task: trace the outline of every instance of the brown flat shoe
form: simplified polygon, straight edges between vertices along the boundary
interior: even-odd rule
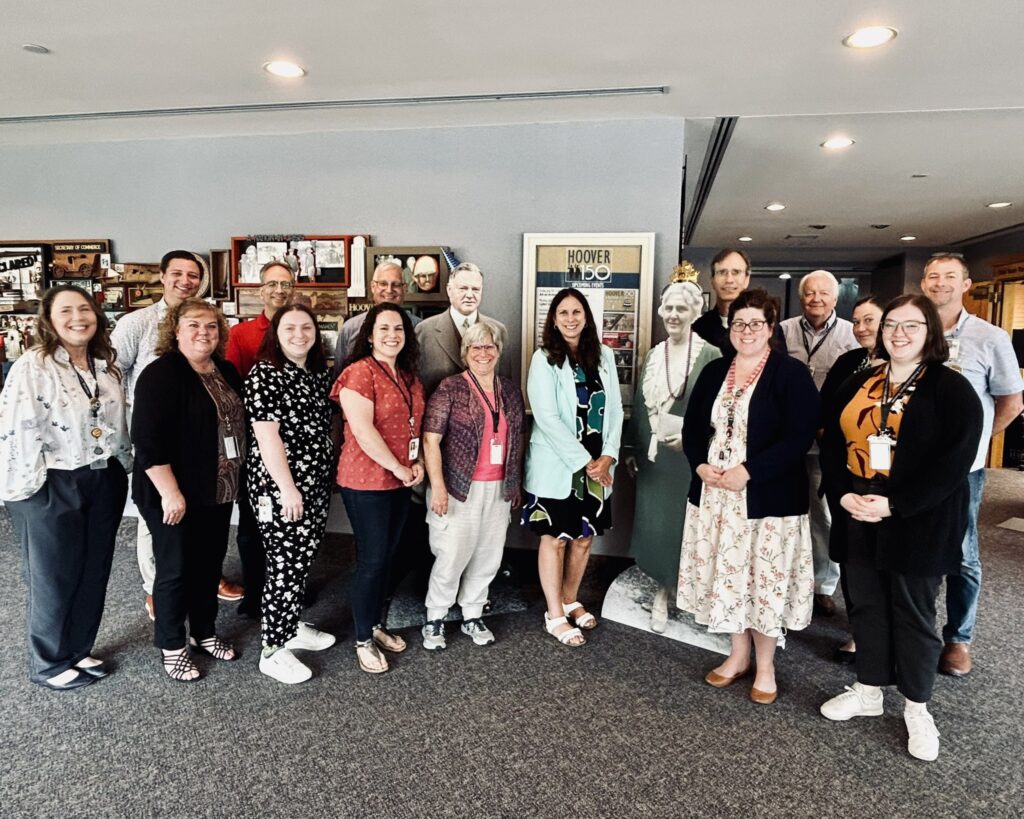
[[[969,644],[963,643],[946,643],[940,656],[939,665],[939,671],[944,674],[956,677],[964,677],[971,672],[973,665],[971,657]]]
[[[719,689],[727,687],[738,680],[750,674],[752,669],[750,667],[733,676],[729,676],[721,675],[712,670],[705,677],[705,682],[714,687]]]
[[[771,704],[775,702],[777,698],[777,690],[772,692],[765,692],[753,686],[750,693],[750,699],[754,702],[760,704]]]

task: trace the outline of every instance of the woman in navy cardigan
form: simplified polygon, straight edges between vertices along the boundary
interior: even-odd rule
[[[813,573],[808,513],[808,481],[804,461],[818,425],[819,396],[806,366],[768,346],[779,314],[776,302],[762,289],[744,291],[729,307],[730,338],[737,356],[708,363],[697,380],[685,415],[683,445],[693,473],[682,546],[677,604],[714,632],[731,634],[731,655],[704,678],[712,686],[723,688],[754,670],[750,646],[756,654],[756,674],[750,698],[765,705],[775,700],[774,650],[784,629],[803,629],[810,621],[813,590]]]

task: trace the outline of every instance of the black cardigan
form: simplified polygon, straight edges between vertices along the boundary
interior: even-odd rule
[[[845,352],[839,356],[830,368],[820,391],[822,413],[822,420],[819,427],[824,429],[824,411],[832,402],[836,393],[846,380],[851,377],[868,357],[869,351],[865,348],[859,348]]]
[[[215,504],[218,466],[218,418],[215,404],[197,374],[179,351],[173,349],[148,365],[138,377],[135,389],[131,428],[131,437],[135,450],[132,496],[138,507],[161,508],[161,498],[145,470],[158,465],[170,465],[186,503],[207,506]],[[229,386],[242,396],[242,381],[235,367],[225,360],[214,358],[214,363]]]
[[[927,366],[906,406],[885,492],[894,510],[892,516],[872,525],[877,526],[877,567],[905,575],[933,576],[959,573],[963,540],[967,525],[969,500],[968,474],[976,455],[983,427],[982,407],[975,391],[963,376],[938,363]],[[870,368],[847,379],[838,389],[825,410],[825,431],[821,446],[822,479],[833,516],[830,539],[830,558],[842,563],[847,557],[847,530],[851,518],[838,500],[852,490],[851,475],[847,467],[847,443],[840,427],[840,414],[868,378],[878,370]]]
[[[819,396],[807,367],[789,356],[773,350],[751,395],[744,466],[750,474],[747,490],[747,515],[751,519],[807,514],[809,506],[807,472],[804,458],[813,441],[819,418]],[[704,367],[695,385],[685,414],[683,447],[693,473],[689,496],[690,502],[699,507],[703,482],[696,473],[696,467],[707,462],[709,445],[714,432],[711,422],[712,407],[726,377],[731,360],[723,358],[711,362]]]

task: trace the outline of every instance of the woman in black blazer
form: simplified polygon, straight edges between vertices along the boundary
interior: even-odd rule
[[[876,353],[886,364],[855,375],[839,388],[826,410],[826,425],[821,451],[824,484],[832,508],[838,511],[831,529],[830,557],[843,565],[853,603],[851,618],[857,646],[857,683],[821,706],[821,713],[832,721],[883,714],[882,687],[893,683],[906,698],[905,717],[910,755],[929,761],[938,757],[939,735],[927,709],[943,644],[935,629],[935,601],[944,575],[958,573],[969,505],[968,476],[982,432],[982,407],[972,387],[962,376],[942,365],[949,353],[936,307],[924,296],[907,295],[893,300],[883,313]]]
[[[190,647],[220,660],[235,660],[234,648],[217,637],[214,627],[218,608],[217,593],[223,559],[226,552],[232,506],[237,497],[240,468],[244,458],[245,424],[241,380],[234,366],[222,358],[227,340],[227,324],[218,310],[199,298],[191,298],[169,309],[160,327],[156,351],[162,356],[144,369],[137,381],[131,431],[135,452],[133,497],[153,536],[156,577],[153,593],[155,613],[155,645],[162,650],[164,668],[172,679],[188,682],[199,679],[201,673],[187,653],[185,624],[188,620]]]
[[[810,622],[813,593],[813,568],[808,514],[808,482],[804,458],[813,440],[819,418],[818,394],[806,366],[768,346],[777,320],[777,303],[763,290],[747,290],[729,306],[730,339],[737,352],[734,358],[714,360],[705,367],[695,384],[685,416],[683,446],[693,472],[682,545],[677,605],[713,632],[731,634],[732,648],[729,657],[704,678],[710,685],[723,688],[752,671],[751,645],[756,655],[756,675],[751,693],[753,701],[766,704],[775,701],[774,651],[784,629],[802,629]]]

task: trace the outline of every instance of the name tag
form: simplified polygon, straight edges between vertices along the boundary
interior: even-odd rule
[[[225,454],[228,459],[234,459],[238,458],[238,451],[235,436],[224,436],[224,446]]]
[[[502,465],[504,461],[503,456],[503,447],[502,443],[496,440],[492,439],[490,446],[490,465]]]
[[[873,470],[880,471],[887,471],[891,469],[892,448],[895,442],[890,438],[886,436],[876,435],[868,436],[870,462],[870,466]]]
[[[410,461],[415,461],[418,459],[420,448],[420,440],[418,437],[410,438],[408,450],[409,455],[408,456]]]
[[[257,501],[257,512],[259,522],[268,523],[272,522],[272,505],[270,497],[266,496],[260,496]]]

